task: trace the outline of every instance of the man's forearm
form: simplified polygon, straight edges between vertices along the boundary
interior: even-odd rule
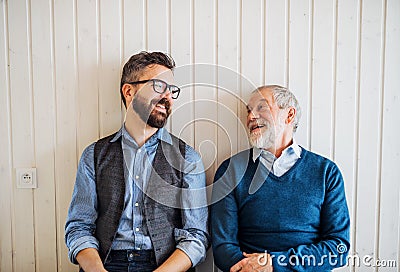
[[[105,270],[98,252],[95,248],[87,248],[82,250],[77,254],[76,259],[81,267],[85,272],[103,272],[107,271]]]
[[[168,259],[159,267],[154,271],[157,272],[182,272],[186,271],[191,268],[192,264],[190,259],[182,250],[178,249],[176,249]]]

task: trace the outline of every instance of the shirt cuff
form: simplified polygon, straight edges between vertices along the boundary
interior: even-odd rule
[[[77,264],[76,255],[82,250],[88,248],[95,248],[97,251],[99,247],[97,239],[92,236],[83,236],[74,241],[69,249],[69,258],[72,263]]]
[[[189,231],[183,229],[179,229],[175,228],[174,231],[175,240],[177,245],[176,247],[184,252],[188,256],[192,263],[192,267],[194,267],[201,262],[205,261],[206,253],[206,247],[203,242]]]

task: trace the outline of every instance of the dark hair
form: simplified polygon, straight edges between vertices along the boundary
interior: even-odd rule
[[[120,85],[120,90],[121,98],[126,108],[126,100],[123,94],[122,89],[123,85],[127,82],[137,81],[143,73],[148,66],[151,66],[156,64],[161,65],[171,70],[175,67],[175,63],[173,59],[168,55],[162,52],[149,52],[143,51],[141,52],[130,57],[130,58],[123,67]]]

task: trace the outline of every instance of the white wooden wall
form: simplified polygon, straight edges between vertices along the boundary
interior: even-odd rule
[[[177,81],[186,86],[175,106],[175,111],[168,125],[173,132],[180,135],[202,153],[210,182],[216,168],[224,158],[248,146],[240,122],[245,111],[240,98],[246,97],[252,88],[247,79],[255,86],[274,83],[289,86],[298,97],[303,108],[303,116],[296,138],[301,145],[335,160],[344,174],[352,224],[352,251],[360,255],[370,254],[383,260],[395,260],[400,267],[399,209],[400,165],[400,0],[9,0],[0,0],[0,169],[0,271],[76,271],[76,267],[69,264],[63,238],[65,220],[74,182],[78,159],[84,147],[93,141],[118,129],[124,116],[118,90],[121,65],[133,54],[143,50],[159,50],[171,53],[178,65],[206,64],[177,69]],[[16,189],[14,170],[19,167],[37,167],[38,189]],[[346,268],[342,271],[400,271],[399,268]],[[211,254],[198,272],[214,271]]]

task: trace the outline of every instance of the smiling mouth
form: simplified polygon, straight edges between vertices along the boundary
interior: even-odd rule
[[[152,107],[151,114],[155,114],[165,116],[163,117],[167,117],[170,115],[171,111],[171,103],[165,98],[160,99],[162,100],[154,99],[151,101]]]
[[[165,105],[161,104],[156,104],[155,109],[158,109],[156,110],[160,111],[164,113],[166,113],[167,109],[166,109]]]
[[[266,126],[263,124],[256,124],[258,123],[249,125],[250,134],[251,133],[257,132]]]

